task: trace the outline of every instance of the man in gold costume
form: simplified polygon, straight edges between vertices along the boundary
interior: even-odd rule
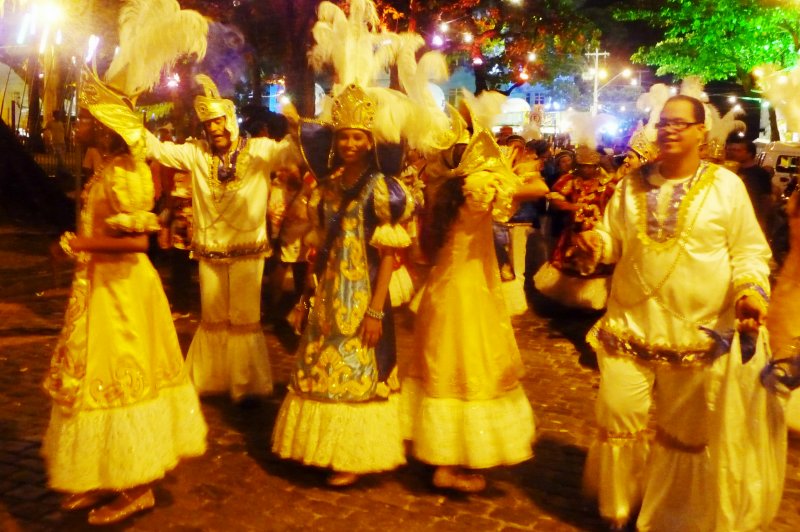
[[[240,134],[233,102],[220,96],[212,80],[201,74],[197,79],[206,92],[195,98],[195,111],[202,122],[207,137],[206,142],[191,142],[181,145],[160,141],[153,135],[147,134],[147,154],[161,164],[192,173],[193,221],[192,254],[199,262],[202,315],[200,326],[189,349],[187,360],[190,374],[200,394],[228,392],[234,401],[239,402],[249,397],[268,395],[273,389],[266,343],[260,324],[261,285],[264,259],[271,254],[266,227],[266,217],[271,171],[279,166],[291,151],[288,140],[278,142],[268,138],[250,138]]]

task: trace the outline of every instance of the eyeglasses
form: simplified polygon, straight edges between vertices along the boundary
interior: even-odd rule
[[[687,129],[689,126],[696,125],[703,123],[699,121],[695,122],[688,122],[681,120],[661,120],[655,124],[655,129],[666,129],[670,128],[677,132],[681,132]]]

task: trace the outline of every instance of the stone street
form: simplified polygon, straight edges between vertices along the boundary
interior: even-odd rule
[[[527,372],[523,382],[537,418],[538,439],[533,460],[515,467],[492,470],[488,474],[489,488],[480,495],[465,496],[435,491],[430,484],[431,468],[416,461],[396,472],[364,478],[354,487],[338,490],[325,487],[325,472],[278,459],[269,452],[270,431],[283,395],[292,360],[293,337],[281,328],[265,327],[277,387],[273,398],[253,408],[235,407],[224,397],[203,400],[203,410],[209,426],[209,451],[201,457],[183,462],[155,487],[157,507],[112,528],[120,530],[231,531],[368,531],[372,530],[493,531],[533,530],[546,531],[604,530],[593,504],[582,500],[580,486],[583,463],[593,430],[593,408],[598,382],[593,356],[581,339],[597,316],[557,313],[544,306],[513,321]],[[48,490],[39,444],[48,420],[50,401],[40,388],[62,321],[67,298],[70,273],[68,265],[51,266],[47,247],[57,236],[2,225],[0,229],[0,531],[53,530],[68,531],[87,530],[86,512],[62,513],[58,507],[58,495]],[[800,531],[800,439],[790,439],[787,482],[780,512],[771,531]],[[196,293],[191,315],[176,321],[184,352],[199,321]],[[398,319],[400,356],[409,355],[411,348],[411,317],[403,313]]]

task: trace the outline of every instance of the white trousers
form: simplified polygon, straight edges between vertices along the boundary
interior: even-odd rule
[[[200,394],[223,393],[228,392],[235,401],[250,395],[269,395],[272,391],[272,380],[266,343],[260,323],[261,288],[264,260],[260,257],[221,262],[201,260],[199,264],[202,316],[200,326],[190,346],[187,361],[190,376]]]
[[[686,367],[667,365],[646,365],[627,357],[609,355],[601,350],[598,354],[601,380],[596,406],[596,416],[600,431],[588,454],[584,476],[584,483],[588,493],[598,498],[600,513],[606,520],[619,524],[627,522],[634,511],[641,505],[637,526],[639,531],[707,531],[713,529],[714,481],[708,450],[708,429],[709,412],[706,399],[707,368],[703,367]],[[654,405],[655,435],[648,429],[650,410]]]

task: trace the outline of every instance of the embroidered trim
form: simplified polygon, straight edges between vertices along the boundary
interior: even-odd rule
[[[192,243],[191,257],[208,260],[227,260],[253,256],[256,255],[269,256],[272,252],[269,242],[263,242],[261,243],[251,243],[230,245],[222,249],[218,248],[213,248],[196,243]]]
[[[597,434],[597,440],[602,443],[607,443],[613,445],[621,445],[633,442],[652,439],[654,432],[652,429],[643,429],[637,432],[613,432],[603,428],[599,428]]]
[[[686,228],[689,210],[696,197],[702,192],[709,189],[715,178],[717,166],[710,163],[702,162],[696,174],[687,185],[688,189],[680,201],[673,230],[662,242],[651,237],[649,229],[650,213],[648,198],[648,192],[653,189],[648,180],[648,176],[654,171],[654,167],[649,165],[642,168],[637,174],[633,175],[628,180],[633,186],[633,192],[637,207],[637,236],[644,245],[661,249],[669,248],[684,237],[693,227]]]
[[[713,361],[716,346],[710,341],[703,344],[678,348],[670,346],[649,344],[639,339],[614,333],[608,330],[596,326],[587,334],[587,342],[594,348],[602,347],[610,356],[624,356],[636,359],[643,362],[654,363],[662,363],[674,365],[695,366],[707,365]]]

